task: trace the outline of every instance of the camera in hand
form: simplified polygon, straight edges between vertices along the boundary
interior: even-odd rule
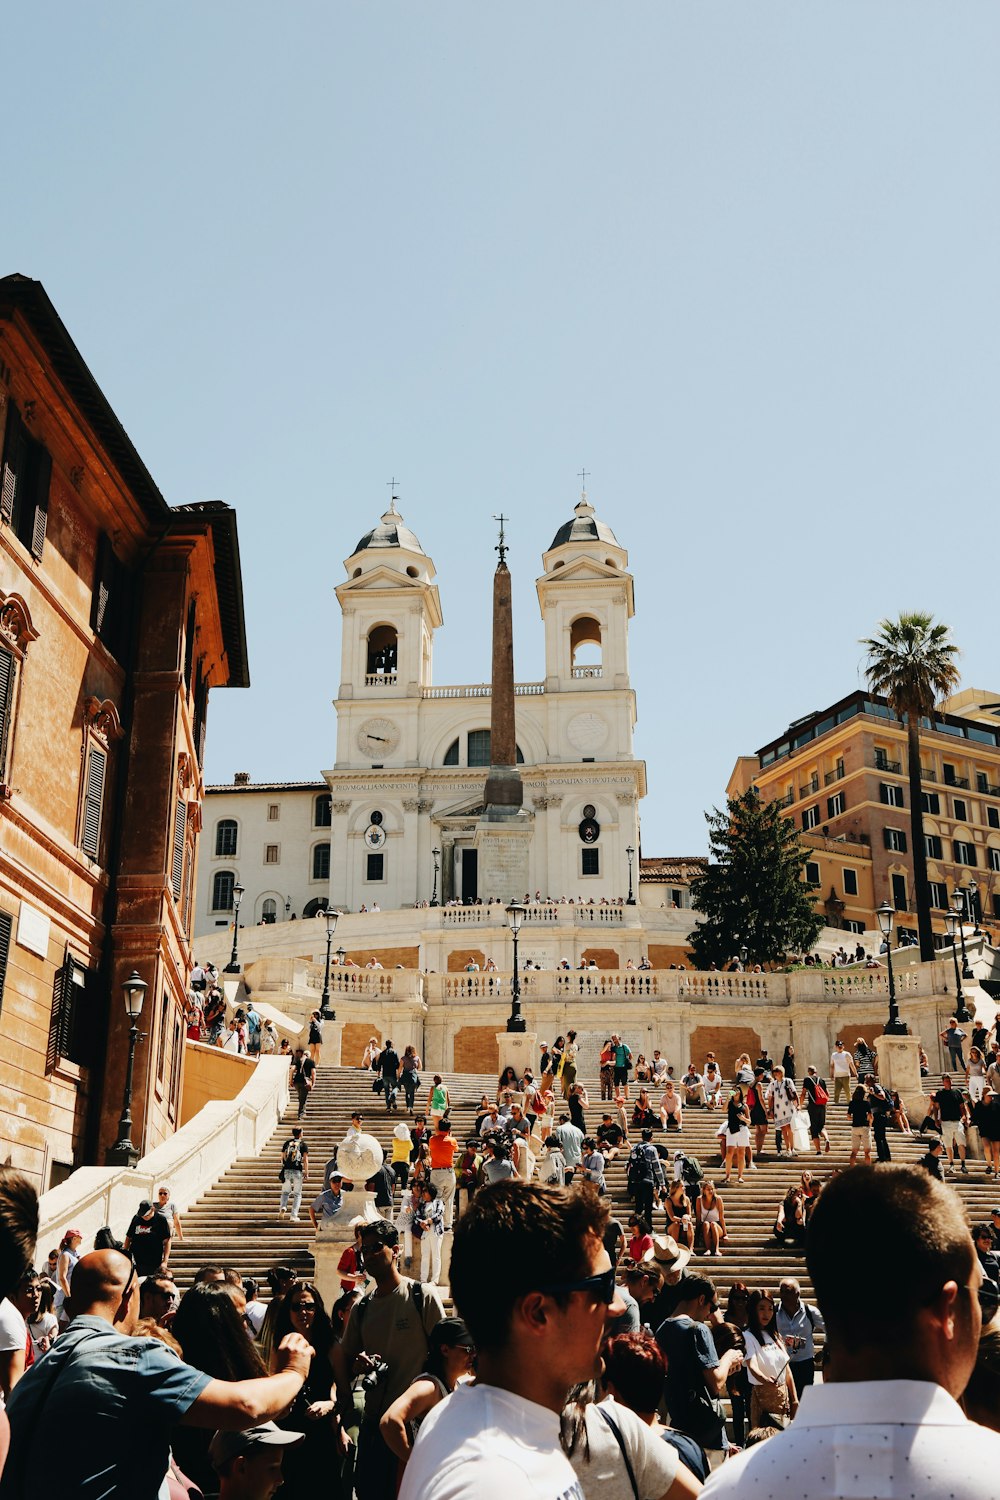
[[[388,1364],[380,1358],[375,1358],[373,1367],[362,1376],[359,1382],[360,1388],[367,1391],[375,1388],[388,1373]]]

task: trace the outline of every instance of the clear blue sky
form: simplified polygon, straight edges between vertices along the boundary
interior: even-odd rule
[[[584,464],[591,499],[630,551],[637,589],[630,656],[650,791],[642,811],[644,853],[697,853],[705,848],[704,809],[720,801],[735,757],[858,685],[861,637],[885,614],[920,607],[953,624],[966,684],[998,689],[993,583],[998,481],[998,7],[991,3],[625,3],[363,3],[40,4],[5,14],[2,268],[40,278],[169,502],[221,497],[238,508],[253,688],[212,696],[208,777],[309,778],[333,762],[340,633],[334,587],[359,536],[379,517],[396,474],[402,511],[436,561],[445,617],[434,661],[437,681],[479,681],[489,674],[488,608],[495,510],[510,513],[518,677],[542,675],[542,636],[533,587],[544,548],[574,505]]]

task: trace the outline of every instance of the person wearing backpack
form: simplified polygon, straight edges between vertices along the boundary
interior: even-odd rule
[[[304,1181],[308,1179],[308,1146],[302,1135],[302,1126],[292,1126],[292,1134],[282,1145],[282,1166],[279,1175],[282,1185],[278,1217],[282,1217],[290,1211],[291,1222],[298,1222]]]
[[[824,1080],[820,1078],[815,1067],[810,1066],[803,1081],[803,1093],[810,1124],[810,1134],[816,1154],[819,1155],[830,1150],[830,1141],[826,1126],[826,1109],[829,1102],[829,1094]]]
[[[431,1331],[445,1315],[440,1293],[434,1285],[425,1285],[399,1273],[399,1232],[389,1221],[381,1220],[365,1224],[360,1234],[363,1265],[374,1280],[374,1290],[361,1299],[350,1315],[341,1341],[330,1352],[339,1408],[345,1428],[355,1422],[352,1380],[361,1374],[364,1397],[364,1413],[358,1436],[354,1481],[357,1500],[384,1500],[395,1493],[399,1461],[385,1443],[379,1430],[382,1416],[425,1368]]]
[[[627,1170],[628,1185],[638,1214],[651,1224],[654,1204],[665,1185],[662,1162],[652,1142],[652,1130],[646,1126],[641,1132],[641,1141],[631,1148]]]
[[[246,1013],[247,1041],[247,1055],[259,1055],[260,1051],[261,1031],[261,1017],[250,1001]]]

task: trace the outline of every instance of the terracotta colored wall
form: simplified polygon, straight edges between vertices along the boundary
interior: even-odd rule
[[[341,1056],[343,1066],[360,1066],[362,1056],[370,1038],[374,1035],[381,1043],[383,1034],[377,1025],[352,1021],[344,1024],[342,1039]]]
[[[584,961],[588,962],[592,961],[596,963],[599,969],[613,971],[621,968],[620,955],[614,950],[602,948],[589,948],[584,950],[581,956]]]
[[[364,968],[372,957],[376,957],[385,969],[395,969],[399,964],[408,969],[420,969],[419,947],[412,946],[381,948],[373,945],[373,947],[347,951],[345,958]]]
[[[485,955],[481,950],[469,949],[454,950],[447,955],[447,972],[463,972],[471,958],[479,964],[481,971],[485,964]]]
[[[687,968],[692,966],[691,956],[686,948],[674,945],[649,944],[648,957],[653,969],[667,969],[674,965],[680,965]]]
[[[497,1026],[474,1027],[470,1026],[463,1027],[456,1033],[454,1041],[454,1068],[456,1072],[499,1074],[499,1050],[496,1038]]]
[[[749,1027],[739,1026],[703,1026],[694,1029],[691,1036],[691,1058],[685,1057],[669,1060],[678,1069],[686,1069],[688,1061],[693,1058],[700,1070],[704,1063],[707,1051],[714,1051],[724,1077],[728,1080],[733,1076],[735,1059],[742,1052],[748,1052],[753,1063],[760,1054],[761,1040],[758,1032]]]

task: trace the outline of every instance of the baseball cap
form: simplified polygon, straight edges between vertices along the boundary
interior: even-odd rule
[[[334,1170],[329,1173],[328,1180],[333,1181],[335,1180],[340,1181],[344,1179],[344,1175],[341,1171]]]
[[[213,1466],[218,1473],[233,1459],[260,1446],[294,1446],[304,1441],[305,1433],[283,1431],[272,1422],[267,1422],[240,1432],[228,1431],[217,1431],[212,1438],[209,1447],[209,1455]]]

